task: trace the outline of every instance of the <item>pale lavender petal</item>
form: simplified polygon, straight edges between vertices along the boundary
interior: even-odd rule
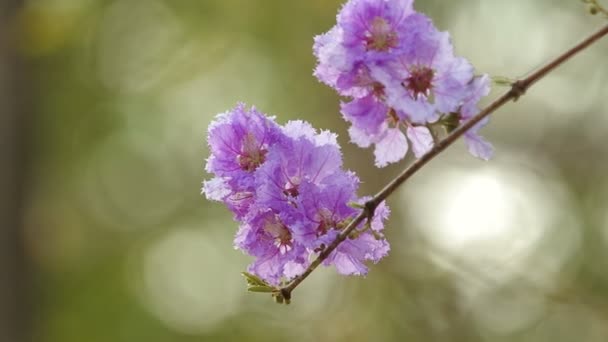
[[[467,133],[464,138],[469,152],[474,156],[483,160],[489,160],[493,155],[494,149],[491,143],[487,142],[484,138],[480,136],[475,133]]]
[[[303,273],[306,269],[308,265],[308,263],[292,261],[288,261],[284,266],[284,275],[289,279],[294,278],[299,275]]]
[[[405,135],[397,128],[391,128],[386,131],[384,135],[376,144],[374,153],[375,157],[375,165],[378,167],[384,167],[391,163],[397,162],[404,158],[408,150],[408,144]]]
[[[268,256],[259,257],[248,267],[247,271],[263,279],[272,285],[279,285],[282,274],[283,264],[278,256],[280,255],[277,251],[273,254],[267,255]]]
[[[359,238],[363,241],[359,241],[359,244],[365,244],[371,247],[367,248],[367,252],[365,255],[365,259],[375,263],[379,262],[383,258],[387,256],[390,250],[390,246],[388,242],[384,239],[377,239],[370,234],[364,234]]]
[[[432,135],[428,128],[423,126],[408,126],[406,133],[408,137],[412,144],[412,149],[416,157],[419,158],[425,154],[432,148],[434,144],[434,140]]]
[[[246,224],[241,224],[236,234],[233,242],[235,250],[236,249],[244,249],[248,243],[248,241],[251,231],[251,226]]]
[[[307,122],[300,120],[294,120],[288,122],[283,126],[282,130],[284,134],[291,138],[296,139],[303,137],[309,138],[312,141],[317,133],[315,128],[313,128],[311,124]]]
[[[337,141],[337,134],[334,133],[326,130],[325,130],[323,131],[322,131],[314,137],[314,141],[316,146],[319,146],[330,145],[340,149],[340,147]]]
[[[360,147],[365,148],[369,147],[374,142],[373,137],[368,134],[364,131],[354,126],[351,126],[348,130],[351,141],[353,143]]]
[[[331,264],[333,264],[339,274],[346,275],[366,275],[368,271],[367,266],[361,261],[364,259],[360,259],[348,253],[337,253],[331,260]],[[350,241],[346,241],[342,244],[345,248],[347,244],[350,244]]]
[[[342,43],[343,30],[336,26],[326,33],[315,37],[313,49],[314,53],[318,60],[318,64],[313,74],[322,82],[331,87],[337,88],[338,79],[345,74],[349,73],[354,68],[353,63],[353,56],[347,53]]]
[[[323,264],[335,266],[338,273],[345,275],[367,275],[368,268],[363,262],[369,261],[376,263],[388,254],[390,247],[387,241],[383,239],[376,239],[373,235],[366,232],[355,239],[348,239],[341,243],[338,247]]]
[[[376,231],[379,232],[383,230],[384,228],[384,221],[388,220],[388,218],[390,215],[390,208],[387,206],[385,201],[384,201],[379,204],[374,213],[374,216],[371,223],[371,228]]]
[[[468,94],[462,107],[460,112],[464,121],[476,115],[479,111],[478,106],[480,99],[488,95],[490,91],[490,86],[491,82],[489,76],[484,74],[484,75],[477,77],[470,83],[469,87]]]
[[[402,96],[390,101],[393,108],[397,110],[397,113],[400,118],[412,123],[423,124],[430,121],[435,116],[435,107],[427,101],[423,99],[414,100],[408,96]]]
[[[204,193],[207,199],[214,201],[223,201],[226,197],[230,195],[232,191],[224,179],[219,177],[216,177],[209,180],[203,182],[202,193]]]
[[[473,78],[474,74],[474,68],[465,58],[455,58],[449,65],[448,69],[438,74],[437,78],[438,80],[435,85],[435,104],[439,113],[447,113],[456,112],[461,105],[467,95],[469,89],[468,85]]]

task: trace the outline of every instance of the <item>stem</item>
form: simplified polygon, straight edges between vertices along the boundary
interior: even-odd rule
[[[365,209],[360,212],[341,232],[333,242],[327,246],[302,274],[293,279],[288,285],[279,289],[281,295],[289,302],[292,291],[314,271],[349,235],[364,219],[372,217],[377,206],[386,199],[400,186],[430,161],[436,157],[465,133],[483,119],[497,110],[510,101],[517,101],[530,87],[575,55],[585,49],[604,36],[608,34],[608,25],[579,43],[524,79],[514,82],[509,90],[472,118],[457,128],[445,138],[436,143],[432,149],[419,159],[414,162],[389,183],[369,201],[365,205]]]
[[[603,15],[608,18],[608,10],[601,5],[598,1],[599,0],[590,0],[586,1],[583,1],[590,4],[595,10]],[[595,14],[597,13],[593,13],[591,14]]]

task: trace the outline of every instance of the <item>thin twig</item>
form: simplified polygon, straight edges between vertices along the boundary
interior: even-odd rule
[[[583,2],[587,3],[591,6],[590,7],[591,14],[595,14],[600,13],[604,16],[608,18],[608,10],[600,4],[598,0],[584,0]]]
[[[303,273],[295,278],[287,285],[279,289],[281,295],[286,302],[290,301],[292,291],[318,267],[338,246],[342,242],[347,239],[351,232],[363,222],[365,218],[372,217],[377,206],[386,199],[400,186],[430,161],[441,153],[480,121],[510,101],[517,101],[531,86],[578,53],[582,51],[604,36],[608,34],[608,25],[601,29],[527,77],[512,84],[511,89],[481,111],[475,116],[457,128],[449,135],[434,145],[430,151],[414,162],[389,183],[369,201],[365,204],[365,208],[341,232],[334,241],[325,248]]]

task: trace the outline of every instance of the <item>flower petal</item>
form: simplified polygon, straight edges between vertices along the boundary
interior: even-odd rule
[[[384,167],[391,163],[397,162],[404,158],[408,150],[408,144],[405,135],[397,128],[392,128],[387,130],[381,140],[376,143],[376,147],[374,153],[376,159],[374,164],[378,167]]]
[[[475,133],[467,133],[464,138],[468,148],[468,151],[474,156],[483,160],[489,160],[493,155],[494,149],[491,143],[487,142],[484,138],[480,136]]]
[[[427,127],[419,126],[409,126],[406,132],[407,136],[412,143],[412,149],[416,157],[419,158],[425,154],[433,147],[434,143],[433,137],[431,133]]]

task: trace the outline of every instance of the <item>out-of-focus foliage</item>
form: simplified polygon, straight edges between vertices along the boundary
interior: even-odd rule
[[[275,115],[281,124],[296,117],[339,133],[347,167],[359,172],[365,193],[374,193],[406,164],[375,170],[372,153],[349,145],[336,94],[313,78],[312,38],[332,26],[341,1],[230,0],[226,1],[112,0],[31,0],[15,19],[22,52],[27,58],[35,115],[31,135],[33,151],[26,210],[27,250],[34,263],[32,331],[37,342],[193,341],[608,341],[608,213],[607,149],[608,41],[600,42],[533,88],[522,100],[499,111],[484,134],[498,147],[495,160],[485,163],[468,156],[460,143],[411,180],[390,201],[393,213],[387,232],[393,248],[389,257],[371,269],[368,278],[342,278],[330,270],[319,270],[295,291],[292,306],[275,306],[269,296],[248,293],[240,273],[250,260],[231,248],[236,224],[221,205],[205,201],[199,194],[206,148],[206,128],[213,116],[243,101]],[[521,76],[603,24],[600,18],[588,16],[576,0],[467,0],[463,1],[419,0],[415,7],[431,16],[441,29],[450,31],[458,53],[469,58],[478,70],[494,75]]]

